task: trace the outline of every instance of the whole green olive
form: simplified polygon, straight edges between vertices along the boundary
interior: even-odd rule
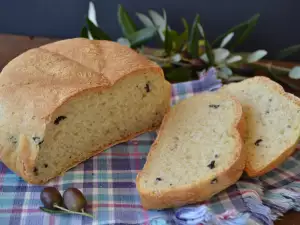
[[[81,191],[76,188],[68,188],[63,194],[63,198],[64,204],[67,208],[68,209],[72,211],[76,211],[78,212],[83,210],[87,203],[87,202],[84,196]]]
[[[59,191],[54,187],[47,187],[43,189],[40,195],[40,198],[45,207],[49,209],[54,209],[54,204],[61,206],[63,202],[63,199]]]

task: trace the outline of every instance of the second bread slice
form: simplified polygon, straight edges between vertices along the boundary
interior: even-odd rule
[[[245,165],[245,157],[242,148],[242,141],[240,133],[243,129],[242,108],[239,102],[231,97],[214,93],[202,93],[184,100],[174,106],[166,116],[162,124],[156,140],[152,146],[143,169],[137,176],[137,188],[140,195],[143,207],[147,209],[158,209],[176,207],[209,199],[209,198],[233,184],[240,178]]]
[[[219,92],[227,93],[235,96],[242,104],[246,122],[245,143],[245,149],[247,152],[247,160],[245,170],[249,176],[253,177],[263,175],[278,166],[290,156],[294,151],[300,136],[300,99],[293,95],[285,92],[281,86],[268,78],[258,76],[256,77],[247,79],[241,82],[227,85],[220,89]]]

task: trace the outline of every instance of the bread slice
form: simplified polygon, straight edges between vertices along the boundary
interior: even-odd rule
[[[222,88],[220,92],[226,92],[236,97],[242,104],[246,122],[245,147],[248,156],[245,170],[249,176],[253,177],[263,175],[276,167],[283,162],[286,158],[292,154],[298,142],[300,134],[300,99],[293,95],[285,92],[281,86],[268,78],[258,76],[240,82],[227,85]]]
[[[10,168],[30,183],[37,184],[43,184],[92,156],[97,154],[111,146],[128,140],[139,134],[159,127],[164,116],[170,105],[171,86],[165,79],[160,67],[129,48],[114,42],[106,41],[93,41],[87,39],[77,38],[60,41],[27,51],[11,61],[3,70],[0,77],[0,158]]]
[[[243,132],[242,107],[238,101],[227,95],[222,95],[214,93],[203,93],[194,96],[182,101],[173,107],[167,114],[164,119],[154,144],[152,145],[143,169],[138,175],[136,181],[138,191],[140,195],[142,206],[147,209],[160,209],[164,208],[177,207],[206,200],[236,182],[240,177],[244,169],[245,163],[244,151],[242,151],[242,140],[239,132]]]

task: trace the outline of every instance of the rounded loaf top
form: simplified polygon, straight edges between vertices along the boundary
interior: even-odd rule
[[[6,115],[18,111],[24,111],[41,118],[45,118],[65,101],[69,98],[85,90],[95,88],[99,90],[110,87],[119,80],[139,70],[154,70],[159,74],[163,75],[161,68],[157,65],[128,47],[124,46],[112,41],[96,40],[92,40],[81,38],[75,38],[55,42],[37,48],[31,49],[23,53],[12,60],[3,68],[0,78],[0,113]]]

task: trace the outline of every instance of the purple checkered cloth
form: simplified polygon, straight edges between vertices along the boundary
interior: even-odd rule
[[[142,225],[187,224],[195,225],[206,224],[242,224],[259,224],[270,225],[279,217],[287,211],[292,209],[300,211],[300,154],[298,150],[278,168],[257,179],[251,179],[244,175],[239,182],[213,197],[208,201],[201,204],[175,209],[162,210],[158,211],[154,210],[147,211],[142,208],[135,184],[136,175],[142,168],[145,162],[148,151],[156,135],[153,131],[139,136],[128,142],[117,145],[90,159],[70,170],[66,174],[51,181],[47,186],[55,186],[62,192],[69,187],[79,188],[85,195],[88,201],[87,211],[94,215],[96,219],[74,215],[51,215],[38,210],[41,205],[40,194],[43,186],[31,185],[25,182],[8,169],[4,164],[0,163],[0,225],[54,225],[58,224],[67,225],[104,225],[121,224],[126,225],[137,224]],[[173,85],[173,93],[172,104],[201,91],[213,91],[221,87],[221,82],[216,79],[214,69],[210,69],[207,73],[200,74],[199,80],[191,82],[182,83]]]

